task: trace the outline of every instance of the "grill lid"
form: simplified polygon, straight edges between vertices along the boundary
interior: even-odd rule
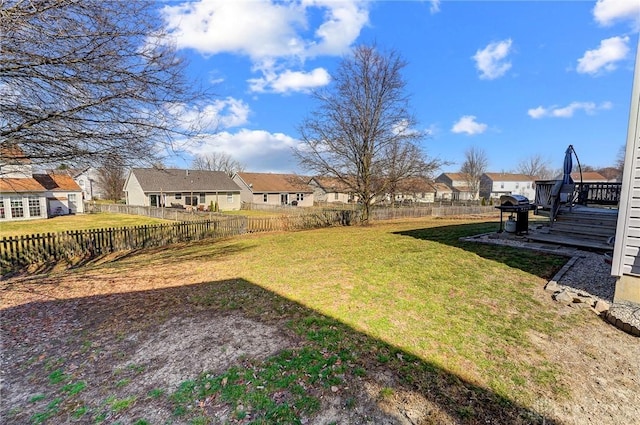
[[[502,206],[514,206],[525,205],[529,204],[529,199],[522,195],[513,194],[509,195],[504,195],[500,196],[500,202]]]

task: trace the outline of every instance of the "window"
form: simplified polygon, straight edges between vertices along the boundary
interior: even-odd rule
[[[229,203],[233,203],[233,193],[227,193],[227,202]]]
[[[336,192],[334,195],[334,199],[337,200],[339,199],[339,194]]]
[[[200,193],[199,196],[199,203],[204,204],[206,203],[206,193]]]
[[[297,194],[296,195],[296,201],[300,202],[304,200],[304,195],[303,193],[299,193]]]
[[[4,204],[4,200],[1,196],[0,198],[0,219],[2,219],[6,218],[5,213]]]
[[[24,209],[23,202],[22,198],[18,197],[12,197],[10,198],[11,210],[11,214],[13,218],[17,218],[24,217]]]
[[[516,182],[515,187],[516,189],[519,188],[519,184],[520,183]]]
[[[29,196],[28,200],[29,210],[29,215],[32,217],[40,217],[41,215],[41,209],[40,198],[36,196]]]
[[[263,197],[263,202],[266,202],[264,203],[268,202],[268,194],[264,194]]]
[[[500,188],[503,189],[504,189],[504,182],[501,182],[500,184]]]
[[[180,193],[175,193],[175,199],[177,200],[181,200],[182,198],[182,194]]]
[[[196,206],[198,205],[198,197],[196,196],[185,196],[185,205]]]

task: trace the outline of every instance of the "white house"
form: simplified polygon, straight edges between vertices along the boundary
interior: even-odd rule
[[[314,201],[320,203],[351,203],[355,202],[356,198],[349,187],[339,179],[334,177],[313,177],[309,182],[309,186],[313,187]]]
[[[485,173],[480,177],[479,196],[485,199],[496,199],[503,195],[521,195],[526,197],[532,201],[535,199],[535,177],[531,177],[523,174],[505,173]]]
[[[72,178],[67,175],[52,173],[33,173],[31,161],[25,157],[20,148],[15,146],[3,146],[1,150],[0,169],[0,221],[39,219],[60,215],[83,213],[82,191]]]
[[[465,174],[461,173],[441,173],[435,180],[436,183],[445,183],[451,190],[451,199],[460,201],[467,200],[471,200],[475,199],[475,195],[468,183]]]
[[[160,207],[195,208],[202,210],[210,210],[212,205],[222,211],[239,210],[241,205],[240,187],[224,172],[218,171],[171,169],[141,168],[132,168],[125,182],[124,189],[127,205],[134,205]]]

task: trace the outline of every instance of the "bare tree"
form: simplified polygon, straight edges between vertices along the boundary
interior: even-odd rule
[[[481,176],[485,173],[488,165],[488,160],[486,154],[482,149],[475,147],[471,147],[465,151],[465,160],[461,166],[460,173],[463,174],[472,196],[472,199],[476,199],[479,193]]]
[[[545,180],[553,178],[553,171],[550,166],[550,161],[545,159],[539,155],[533,155],[520,161],[516,168],[516,172],[530,177],[534,177],[541,180]]]
[[[104,160],[102,165],[97,168],[98,178],[97,183],[103,194],[104,198],[109,200],[118,201],[123,198],[123,188],[125,183],[126,175],[124,161],[117,156],[111,156]]]
[[[333,76],[333,85],[326,89],[314,92],[313,96],[320,106],[299,126],[302,143],[294,152],[303,167],[319,175],[335,177],[357,196],[363,210],[362,221],[368,222],[371,205],[380,200],[402,180],[411,177],[428,174],[440,166],[439,160],[427,157],[418,144],[426,134],[415,131],[416,120],[409,112],[409,96],[405,93],[406,83],[400,74],[406,64],[396,52],[382,53],[374,46],[359,46],[354,48],[350,56],[344,58]]]
[[[231,177],[236,173],[244,171],[245,166],[233,158],[229,154],[222,152],[213,152],[209,154],[201,154],[195,155],[192,165],[193,168],[199,170],[218,171],[222,171]]]
[[[24,153],[23,160],[30,160],[34,164],[98,164],[105,158],[115,153],[128,162],[152,161],[166,148],[171,148],[176,140],[185,140],[197,133],[196,124],[180,120],[186,105],[203,98],[203,94],[184,79],[184,63],[160,26],[156,4],[150,1],[78,0],[3,0],[0,11],[0,122],[0,142],[3,146],[18,145]]]

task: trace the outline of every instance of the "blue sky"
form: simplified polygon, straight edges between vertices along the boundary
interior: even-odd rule
[[[192,105],[182,111],[186,117],[204,115],[210,121],[209,132],[167,165],[187,167],[195,153],[225,152],[245,165],[248,172],[303,172],[290,152],[298,142],[297,125],[317,107],[308,92],[331,84],[330,74],[354,45],[375,43],[381,50],[395,49],[408,63],[403,73],[419,130],[428,135],[422,144],[427,154],[452,163],[441,171],[457,171],[464,160],[464,151],[473,146],[484,150],[489,160],[489,172],[512,171],[520,161],[537,154],[548,160],[552,168],[561,168],[565,148],[572,143],[582,164],[612,166],[626,138],[634,63],[640,25],[640,0],[557,1],[397,1],[375,2],[308,0],[286,2],[225,0],[173,1],[159,3],[161,16],[182,54],[187,57],[189,78],[199,81],[217,95],[208,104]]]

